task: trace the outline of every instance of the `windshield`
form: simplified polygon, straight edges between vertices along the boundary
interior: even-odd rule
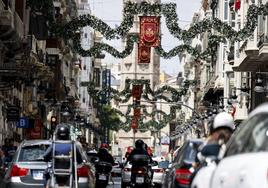
[[[231,141],[226,153],[226,156],[229,156],[237,154],[248,153],[255,152],[268,151],[268,118],[267,114],[259,114],[245,121],[241,126],[241,128],[237,133],[237,134],[232,137]]]
[[[21,162],[34,161],[38,161],[42,160],[43,156],[44,155],[46,151],[49,146],[50,145],[46,145],[42,144],[43,145],[38,145],[26,146],[22,147],[19,156],[18,161]]]
[[[195,162],[196,160],[197,150],[198,146],[199,146],[203,143],[201,142],[192,142],[194,146],[190,146],[192,145],[190,143],[186,149],[184,159],[184,161],[187,161],[189,163]]]

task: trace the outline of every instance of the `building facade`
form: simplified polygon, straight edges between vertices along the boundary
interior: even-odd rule
[[[32,1],[28,5],[26,0],[17,0],[11,1],[1,0],[0,3],[0,92],[0,142],[2,143],[5,138],[12,138],[18,143],[25,139],[47,138],[51,136],[54,129],[55,123],[59,123],[63,121],[75,121],[75,117],[80,110],[79,95],[79,82],[89,76],[91,62],[86,58],[81,61],[82,58],[71,49],[68,42],[59,37],[54,35],[51,29],[52,23],[58,23],[67,22],[78,16],[78,6],[83,2],[71,1],[48,0],[47,7],[40,7],[36,1]],[[82,97],[81,109],[89,109],[89,103],[83,100],[83,94]],[[56,122],[51,122],[52,117],[56,118]],[[82,62],[87,65],[89,67],[82,67]],[[88,11],[84,6],[82,11]],[[87,43],[91,44],[90,37]],[[87,95],[85,100],[89,101]],[[84,74],[80,77],[81,71]],[[81,93],[84,94],[81,88]]]
[[[159,82],[160,66],[160,58],[155,52],[153,48],[151,50],[151,60],[149,64],[138,64],[138,47],[135,43],[133,52],[127,57],[123,59],[121,65],[121,69],[120,90],[123,90],[125,86],[125,79],[137,79],[150,80],[150,87],[154,90],[156,86]],[[118,133],[118,139],[119,147],[125,150],[128,146],[132,146],[136,139],[142,139],[150,146],[152,146],[153,142],[152,136],[150,131],[142,132],[139,131],[134,135],[133,131],[127,132],[120,130]],[[139,17],[135,15],[134,21],[134,25],[130,32],[133,33],[140,33],[139,21]],[[127,109],[127,105],[132,103],[130,99],[129,103],[121,104],[119,105],[119,109],[124,113]],[[153,106],[149,104],[146,104],[149,112],[152,110]],[[159,1],[149,1],[147,2],[161,2]],[[123,46],[125,46],[125,42],[123,39]],[[142,2],[136,0],[132,2]],[[125,0],[122,2],[126,2]]]

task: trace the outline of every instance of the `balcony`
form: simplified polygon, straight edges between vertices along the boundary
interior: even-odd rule
[[[262,35],[260,38],[259,43],[258,41],[259,53],[259,57],[261,61],[266,62],[268,59],[268,35]]]
[[[0,39],[4,41],[10,40],[11,39],[16,41],[23,38],[24,34],[24,25],[22,21],[17,13],[12,11],[7,5],[5,8],[5,6],[1,0],[0,1]]]
[[[15,12],[14,15],[14,23],[15,29],[17,33],[17,34],[21,40],[24,36],[24,25],[18,14]]]
[[[257,40],[255,36],[253,39],[249,39],[244,42],[241,46],[239,50],[240,52],[240,58],[236,61],[234,65],[233,70],[239,72],[253,72],[258,70],[259,69],[259,65],[262,63],[259,58],[259,50],[257,46]]]
[[[2,12],[5,8],[5,4],[1,1],[3,0],[0,0],[0,12]]]
[[[13,62],[11,63],[6,63],[0,64],[0,75],[3,76],[14,77],[23,76],[22,68],[20,65],[19,67],[17,63],[13,63]]]

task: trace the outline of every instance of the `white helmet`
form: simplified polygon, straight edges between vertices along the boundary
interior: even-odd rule
[[[220,112],[222,113],[217,114],[214,119],[213,126],[213,128],[214,130],[221,127],[226,127],[232,129],[230,130],[234,130],[235,126],[234,128],[234,122],[233,118],[229,113],[225,112]]]

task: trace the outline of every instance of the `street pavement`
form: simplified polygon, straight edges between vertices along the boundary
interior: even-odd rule
[[[121,177],[114,177],[113,180],[113,182],[110,182],[108,187],[106,188],[121,188]]]

